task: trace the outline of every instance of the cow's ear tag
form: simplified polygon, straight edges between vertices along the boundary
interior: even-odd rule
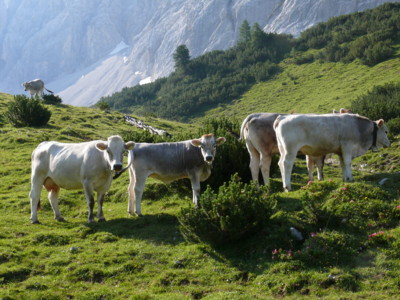
[[[191,144],[196,147],[200,147],[201,145],[201,141],[198,139],[193,139],[192,141],[191,139]]]
[[[226,142],[226,139],[224,137],[220,137],[216,140],[217,144],[217,145],[221,145]]]
[[[108,147],[109,146],[105,143],[100,142],[96,144],[96,148],[102,151],[105,151]]]

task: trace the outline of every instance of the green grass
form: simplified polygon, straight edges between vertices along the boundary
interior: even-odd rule
[[[375,153],[368,153],[354,161],[354,183],[344,185],[340,180],[341,172],[335,160],[325,167],[326,183],[308,186],[304,160],[297,160],[293,176],[294,192],[280,193],[281,183],[278,172],[274,172],[272,182],[277,202],[273,225],[254,236],[231,245],[216,247],[203,243],[191,243],[184,240],[180,232],[177,217],[181,208],[191,205],[191,190],[179,188],[180,183],[168,186],[152,181],[146,187],[142,203],[144,218],[127,216],[127,188],[129,180],[127,173],[113,182],[104,205],[105,223],[87,224],[87,206],[82,191],[60,191],[60,209],[66,221],[62,223],[55,221],[44,189],[42,193],[42,209],[39,213],[40,225],[32,225],[29,220],[30,156],[37,144],[45,140],[76,142],[92,139],[105,139],[110,135],[137,129],[125,123],[121,113],[104,113],[96,109],[61,106],[49,106],[53,114],[49,125],[43,128],[13,128],[3,119],[0,134],[0,299],[243,299],[304,298],[308,299],[369,298],[393,299],[397,297],[400,284],[400,241],[399,216],[395,208],[399,203],[399,166],[400,140],[397,136],[391,148]],[[240,118],[253,111],[306,112],[323,112],[348,106],[351,99],[365,92],[373,85],[396,79],[399,62],[398,57],[371,69],[356,63],[347,65],[316,62],[310,65],[297,66],[288,63],[284,72],[273,81],[257,85],[235,104],[209,113],[213,116],[224,114]],[[306,237],[305,243],[312,242],[310,231],[323,235],[333,234],[332,223],[323,219],[318,224],[306,219],[305,197],[319,201],[320,190],[331,184],[337,187],[326,193],[325,203],[344,193],[343,188],[353,191],[355,201],[363,199],[367,191],[383,190],[385,195],[368,195],[376,203],[393,207],[393,212],[348,220],[334,230],[336,235],[349,237],[357,245],[367,245],[363,251],[358,252],[347,262],[344,256],[333,262],[323,256],[319,265],[306,258],[288,257],[272,258],[274,249],[304,251],[304,246],[291,238],[288,228],[293,225],[301,229]],[[184,124],[144,117],[144,122],[165,129],[173,134],[184,132],[197,132],[197,125]],[[368,235],[380,230],[393,237],[389,240],[372,245],[368,244]],[[11,95],[0,94],[0,115],[4,112],[6,103],[12,99]],[[363,224],[372,222],[372,228],[356,229],[348,224]],[[384,185],[379,186],[378,181],[388,178]]]

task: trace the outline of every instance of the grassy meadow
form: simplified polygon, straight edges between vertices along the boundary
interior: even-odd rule
[[[129,180],[127,172],[114,181],[104,204],[105,223],[87,224],[87,205],[82,191],[60,191],[60,210],[66,222],[56,222],[44,189],[42,193],[42,209],[38,214],[41,224],[33,225],[29,221],[30,156],[33,149],[41,142],[47,140],[74,142],[96,139],[105,139],[109,136],[139,130],[124,122],[122,113],[112,112],[106,113],[96,109],[59,105],[48,106],[52,113],[49,125],[42,128],[15,128],[0,118],[0,299],[271,299],[278,298],[299,299],[394,299],[399,297],[400,281],[400,169],[399,165],[400,141],[398,136],[394,138],[391,147],[375,153],[369,152],[353,162],[354,183],[342,183],[340,167],[335,159],[329,160],[325,168],[325,182],[307,182],[305,160],[297,160],[292,178],[294,192],[282,193],[279,173],[276,168],[272,175],[268,199],[276,202],[270,223],[258,233],[238,242],[216,246],[201,242],[197,243],[186,241],[181,233],[178,218],[181,208],[191,207],[191,191],[189,187],[180,188],[182,182],[169,185],[150,180],[146,186],[142,204],[144,217],[132,217],[127,215],[127,188]],[[284,71],[274,80],[256,85],[234,104],[222,106],[209,112],[210,117],[228,116],[242,120],[248,113],[257,111],[296,112],[326,112],[348,106],[357,96],[366,92],[375,84],[398,80],[399,57],[370,68],[355,62],[348,64],[321,63],[317,61],[306,65],[296,65],[285,60]],[[196,134],[201,126],[198,118],[192,125],[143,117],[144,122],[174,134],[185,132]],[[0,114],[4,113],[7,103],[12,99],[12,95],[0,94]],[[289,229],[292,225],[303,233],[304,240],[300,241],[291,236]]]

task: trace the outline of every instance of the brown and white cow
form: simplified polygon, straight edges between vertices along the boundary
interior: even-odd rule
[[[34,80],[27,82],[22,83],[22,87],[23,86],[25,91],[29,91],[32,98],[33,96],[42,98],[43,96],[43,89],[47,89],[46,90],[52,94],[54,93],[46,88],[45,88],[44,83],[41,79],[34,79]]]
[[[271,113],[255,113],[248,115],[242,123],[240,133],[240,138],[245,140],[248,151],[250,155],[250,168],[253,181],[258,182],[258,177],[261,168],[264,184],[268,184],[271,163],[273,154],[279,154],[275,131],[273,125],[276,118],[283,114]],[[317,167],[319,180],[323,180],[323,174],[324,156],[319,157],[306,155],[306,158],[309,175],[309,180],[315,180],[313,175],[315,164]]]
[[[291,190],[291,173],[298,150],[307,155],[316,156],[321,156],[330,153],[337,154],[340,158],[342,170],[342,177],[343,181],[352,181],[351,162],[353,158],[362,155],[370,149],[375,150],[381,147],[389,147],[390,143],[387,136],[388,130],[383,120],[372,121],[367,118],[354,114],[343,114],[309,115],[293,115],[279,116],[275,121],[273,126],[275,130],[279,149],[281,156],[278,164],[281,171],[284,190]]]
[[[125,151],[133,149],[135,142],[124,143],[123,139],[119,136],[110,136],[107,141],[95,141],[80,143],[43,142],[32,152],[32,168],[30,197],[31,207],[31,219],[32,223],[39,223],[37,216],[37,211],[40,201],[40,196],[43,185],[49,193],[48,197],[52,207],[56,220],[60,221],[64,220],[58,208],[58,195],[61,187],[68,190],[79,189],[84,189],[85,194],[89,210],[88,219],[89,223],[94,222],[93,210],[94,204],[94,191],[97,191],[98,207],[98,221],[105,221],[102,208],[104,196],[110,187],[114,171],[118,172],[122,170],[123,155]]]
[[[213,161],[216,153],[216,147],[224,143],[226,139],[223,137],[215,138],[213,134],[207,134],[198,139],[168,143],[136,143],[135,148],[131,151],[133,155],[128,155],[134,159],[129,169],[130,177],[130,183],[128,189],[129,194],[128,213],[132,215],[136,213],[137,215],[141,216],[141,202],[146,180],[149,176],[167,183],[184,178],[190,178],[193,194],[193,204],[199,205],[200,187],[200,182],[204,181],[209,178]]]

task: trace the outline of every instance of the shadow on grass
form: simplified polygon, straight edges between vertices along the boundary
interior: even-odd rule
[[[176,245],[184,241],[184,240],[179,230],[179,223],[176,216],[168,214],[162,213],[161,214],[151,215],[146,215],[142,217],[122,218],[115,219],[102,223],[86,224],[86,226],[91,229],[91,233],[106,232],[118,237],[128,239],[139,239],[149,241],[156,244],[167,244]]]

